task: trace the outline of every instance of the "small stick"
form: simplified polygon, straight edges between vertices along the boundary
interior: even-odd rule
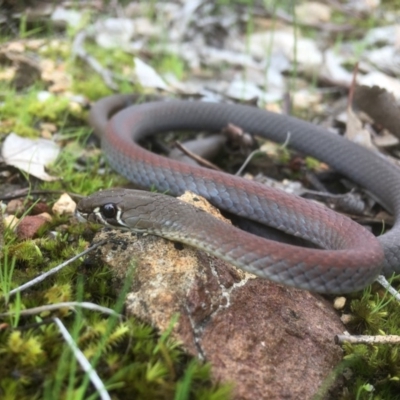
[[[104,244],[106,241],[106,239],[95,244],[77,255],[66,261],[46,272],[42,274],[30,281],[19,287],[14,289],[9,292],[9,296],[16,294],[17,292],[21,292],[26,289],[31,287],[40,282],[44,280],[48,277],[56,273],[63,268],[88,253],[100,246]]]
[[[113,79],[114,75],[109,69],[103,68],[99,61],[98,61],[93,57],[88,54],[85,50],[83,44],[87,36],[87,31],[82,31],[77,34],[73,43],[72,49],[72,53],[80,58],[84,61],[96,72],[101,76],[107,86],[113,90],[117,92],[118,88]]]
[[[336,344],[342,344],[346,343],[357,344],[400,344],[400,336],[396,335],[379,335],[375,336],[369,335],[352,335],[345,334],[341,335],[336,335],[334,339]]]
[[[13,315],[17,314],[21,316],[26,316],[38,314],[45,311],[50,311],[57,310],[61,308],[80,307],[94,311],[98,311],[103,313],[121,318],[122,316],[113,310],[109,308],[98,305],[94,303],[86,302],[79,302],[74,301],[70,302],[63,302],[45,305],[31,308],[18,311],[12,311],[0,314],[0,317],[4,317]]]
[[[219,167],[207,160],[199,156],[188,149],[181,143],[178,141],[175,142],[176,147],[189,157],[191,158],[200,164],[211,169],[217,170],[218,171],[222,171]]]
[[[376,279],[376,282],[380,283],[396,300],[400,302],[400,293],[394,289],[391,285],[383,275],[379,275]]]
[[[264,154],[266,153],[261,150],[257,149],[253,151],[252,151],[243,163],[241,167],[239,169],[235,174],[237,176],[241,175],[241,174],[255,155],[260,154]]]
[[[73,353],[79,363],[84,371],[88,374],[90,380],[95,388],[96,388],[99,395],[102,400],[112,400],[104,385],[97,373],[93,368],[88,360],[82,352],[78,347],[76,343],[62,322],[59,318],[54,318],[53,320],[60,330],[61,334]]]
[[[61,190],[30,190],[30,188],[26,188],[22,189],[19,189],[4,195],[0,195],[0,200],[10,200],[22,197],[26,197],[28,195],[55,194],[61,194],[66,193],[65,191]],[[86,196],[70,192],[67,192],[70,196],[76,198],[80,199]]]

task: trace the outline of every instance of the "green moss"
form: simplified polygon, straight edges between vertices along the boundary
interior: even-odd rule
[[[172,399],[176,393],[186,393],[188,396],[177,398],[206,399],[227,399],[230,389],[226,386],[214,385],[209,382],[210,369],[197,361],[188,359],[179,349],[176,342],[168,338],[162,341],[151,328],[133,319],[121,322],[112,318],[101,317],[95,312],[78,312],[77,318],[63,318],[69,330],[75,333],[78,346],[101,374],[103,381],[115,399],[122,399],[133,396],[138,399]],[[72,367],[75,361],[53,324],[49,325],[39,325],[34,329],[26,332],[4,330],[0,332],[0,387],[5,395],[12,393],[19,398],[30,396],[40,398],[62,398],[68,395],[79,393],[86,399],[93,390],[88,386],[86,377],[79,367]],[[17,385],[12,378],[16,367],[20,373]]]
[[[64,121],[68,112],[69,102],[68,98],[51,95],[47,100],[43,101],[38,101],[32,102],[28,105],[27,112],[34,118],[35,118],[50,122]]]
[[[21,367],[39,365],[44,362],[42,345],[39,336],[33,334],[31,331],[27,332],[13,331],[8,336],[6,345],[0,348],[0,353],[6,357],[8,356],[14,360],[16,367],[20,366]]]
[[[228,399],[229,387],[211,384],[209,367],[187,357],[180,349],[177,342],[170,338],[171,329],[160,337],[152,328],[132,318],[120,320],[113,316],[108,317],[94,311],[77,309],[73,312],[65,307],[55,311],[43,311],[38,315],[24,317],[19,314],[21,310],[42,305],[81,300],[108,306],[120,313],[131,280],[127,279],[125,287],[117,296],[112,286],[110,271],[101,265],[83,269],[79,260],[20,295],[12,297],[5,303],[0,302],[0,313],[15,311],[14,315],[0,317],[0,397],[14,399],[90,398],[95,395],[86,375],[79,366],[52,319],[56,317],[61,319],[81,350],[99,373],[105,385],[115,399],[122,399],[133,396],[138,399],[169,399],[173,398],[210,399]],[[0,279],[2,295],[11,288],[26,282],[40,273],[53,267],[83,250],[87,243],[77,238],[78,234],[88,227],[84,224],[65,224],[67,217],[55,217],[51,223],[46,224],[38,239],[21,241],[10,233],[0,264],[2,273],[1,277],[13,285],[7,285]],[[49,236],[50,231],[63,226],[61,234]],[[186,397],[176,397],[178,393],[183,393]],[[4,274],[6,264],[8,273]]]
[[[61,177],[61,179],[55,181],[42,183],[42,188],[52,190],[62,190],[73,193],[78,193],[82,195],[86,195],[102,189],[121,184],[126,181],[107,167],[102,165],[103,160],[102,155],[99,151],[95,151],[88,153],[79,145],[72,145],[74,146],[64,148],[57,160],[53,165],[48,168],[52,175]],[[85,165],[83,166],[78,164],[78,159],[83,156],[85,159]],[[85,130],[85,136],[89,131]]]
[[[42,238],[19,241],[12,235],[7,236],[8,242],[4,248],[3,255],[0,259],[1,274],[0,275],[0,292],[5,296],[8,290],[19,286],[43,272],[52,268],[69,258],[80,252],[85,248],[86,244],[85,240],[80,240],[71,233],[75,230],[72,224],[65,232],[54,237],[49,237],[48,235],[52,226],[55,222],[53,220],[52,224],[46,224],[41,229]],[[75,275],[75,268],[80,264],[79,260],[67,267],[60,272],[58,278],[60,282],[70,282],[73,275]],[[45,285],[52,285],[52,277],[46,281]],[[65,217],[59,217],[57,221],[65,221]]]
[[[46,303],[48,304],[52,304],[56,303],[63,302],[73,301],[72,290],[70,283],[66,284],[55,284],[44,293],[44,298],[46,299]]]
[[[111,51],[89,43],[85,45],[86,51],[102,65],[102,68],[110,70],[116,76],[114,82],[118,87],[118,92],[134,92],[142,90],[131,83],[132,73],[134,65],[133,56],[117,49]],[[77,59],[70,65],[70,69],[74,78],[72,88],[75,92],[86,95],[91,100],[95,100],[113,93],[111,89],[105,85],[103,78],[91,69],[83,62]]]
[[[312,170],[316,170],[320,168],[321,162],[318,160],[312,157],[306,157],[305,160],[307,169]]]
[[[41,101],[37,98],[40,88],[32,88],[28,93],[23,96],[16,95],[12,90],[8,92],[0,109],[2,116],[3,122],[0,128],[0,133],[7,133],[14,132],[22,136],[29,137],[38,137],[39,134],[36,128],[40,122],[56,122],[65,121],[70,112],[69,107],[69,100],[63,97],[51,95],[47,100]]]
[[[43,260],[43,255],[40,249],[37,245],[34,240],[25,240],[27,241],[22,241],[14,244],[8,247],[8,252],[10,256],[15,258],[18,262],[29,262],[29,265],[34,266],[38,266]]]
[[[3,130],[0,126],[0,134],[2,133],[7,134],[11,132],[11,131],[20,136],[25,137],[31,138],[35,138],[38,136],[38,132],[36,129],[32,128],[29,126],[23,125],[20,121],[16,120],[12,120],[11,123],[11,129],[7,127]]]
[[[183,80],[185,73],[186,69],[186,65],[183,60],[181,60],[178,56],[174,55],[165,55],[155,60],[154,61],[154,65],[157,65],[157,71],[160,73],[173,73],[178,80]]]
[[[91,100],[95,100],[106,96],[112,94],[111,90],[105,85],[103,80],[97,73],[90,72],[85,69],[82,72],[82,68],[76,68],[77,73],[72,85],[72,89],[77,93],[81,93]],[[81,75],[81,79],[79,79],[79,75]]]
[[[65,60],[71,57],[71,41],[59,38],[55,38],[54,40],[48,40],[46,44],[39,48],[39,54],[43,57],[49,58],[55,60],[60,59]]]
[[[348,363],[349,367],[356,379],[352,380],[348,387],[350,391],[349,397],[344,396],[343,399],[352,399],[357,398],[364,399],[382,399],[389,400],[400,399],[400,357],[400,353],[397,345],[383,344],[372,344],[368,345],[362,344],[345,344],[343,348],[345,352],[344,360]],[[400,335],[400,304],[382,290],[374,292],[368,287],[360,297],[351,301],[351,309],[354,319],[348,327],[352,333],[359,334],[382,335]]]

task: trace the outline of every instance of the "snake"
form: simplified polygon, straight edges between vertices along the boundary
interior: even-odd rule
[[[150,100],[140,104],[135,104],[141,97],[133,94],[117,94],[98,100],[90,109],[89,122],[101,141],[101,146],[112,168],[142,189],[156,189],[159,193],[121,188],[99,191],[81,200],[77,208],[79,216],[112,227],[157,235],[204,250],[246,271],[281,284],[321,293],[347,293],[360,290],[375,280],[379,274],[390,275],[400,272],[400,169],[381,155],[307,121],[242,104],[216,103],[193,100]],[[291,148],[319,159],[367,190],[394,216],[394,223],[391,229],[377,237],[361,225],[323,205],[244,178],[198,166],[187,165],[153,153],[137,143],[152,135],[184,130],[217,132],[232,124],[251,134],[279,143],[286,143]],[[217,208],[277,229],[315,244],[317,248],[307,248],[265,239],[218,220],[195,207],[175,198],[188,190],[207,199]]]

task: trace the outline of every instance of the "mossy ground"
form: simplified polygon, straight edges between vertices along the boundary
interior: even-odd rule
[[[6,231],[0,259],[0,313],[11,313],[0,317],[0,398],[5,399],[51,399],[58,398],[83,399],[99,398],[61,335],[53,319],[61,319],[112,395],[114,399],[228,399],[232,386],[211,384],[210,366],[188,356],[182,351],[177,342],[170,338],[170,332],[161,333],[133,318],[122,320],[78,307],[39,312],[31,316],[21,316],[21,310],[62,302],[89,302],[121,311],[127,289],[117,293],[112,286],[110,270],[101,265],[86,265],[78,260],[43,282],[20,294],[9,296],[9,291],[81,252],[89,243],[81,237],[93,236],[87,226],[67,217],[55,217],[41,229],[36,238],[20,241],[12,231]],[[64,148],[56,163],[50,167],[50,173],[63,179],[45,183],[21,175],[21,184],[26,178],[31,190],[63,191],[84,195],[126,182],[105,165],[100,152],[87,143],[90,132],[86,122],[87,109],[73,104],[64,96],[55,94],[45,101],[38,100],[38,93],[48,87],[40,80],[19,93],[7,82],[1,82],[2,97],[0,134],[4,136],[11,131],[25,137],[39,137],[41,123],[51,123],[57,126]],[[64,62],[69,47],[64,47],[62,63],[71,79],[71,91],[83,95],[91,101],[112,94],[100,78],[79,61]],[[99,51],[95,54],[103,63],[113,61],[113,65],[123,65],[133,59],[121,53],[111,55],[106,51]],[[49,45],[40,57],[57,60],[61,54],[58,47]],[[58,196],[50,194],[42,198],[51,206]],[[121,92],[133,90],[125,81],[120,86]],[[37,196],[26,196],[26,211],[32,202]],[[77,160],[84,157],[84,168],[79,168]],[[163,64],[168,67],[173,59],[168,58]]]
[[[8,296],[10,290],[79,253],[88,245],[81,237],[87,229],[84,224],[79,224],[59,218],[42,229],[38,238],[19,242],[10,231],[6,235],[6,243],[2,250],[0,282],[0,294],[2,298],[0,313],[10,313],[0,317],[0,396],[5,399],[98,398],[96,393],[63,339],[54,319],[62,320],[78,346],[101,377],[104,384],[116,400],[134,397],[140,399],[227,399],[230,389],[227,385],[215,385],[210,382],[210,367],[185,355],[180,348],[178,343],[170,338],[170,331],[160,335],[150,327],[133,318],[123,319],[78,307],[61,307],[55,311],[39,311],[29,316],[20,315],[22,311],[40,306],[69,302],[85,302],[99,305],[121,312],[129,284],[117,295],[111,284],[110,270],[100,265],[87,265],[78,260],[43,282],[20,294]],[[57,234],[49,235],[54,229],[58,230]]]
[[[0,261],[0,313],[12,313],[0,317],[0,398],[5,399],[91,399],[97,396],[86,375],[77,363],[54,322],[54,318],[61,319],[83,352],[93,364],[114,399],[229,399],[230,385],[213,385],[210,380],[210,366],[186,356],[168,333],[160,333],[133,318],[121,319],[78,307],[47,311],[28,316],[21,316],[22,310],[49,304],[73,301],[95,303],[121,312],[125,291],[117,293],[109,283],[111,279],[110,271],[102,265],[87,265],[78,260],[45,281],[18,295],[8,296],[8,292],[41,273],[48,270],[83,250],[87,245],[93,229],[65,217],[60,217],[47,224],[41,229],[37,238],[21,241],[10,231],[5,232]],[[19,92],[10,83],[1,81],[1,113],[0,136],[12,131],[26,137],[38,137],[41,123],[51,123],[57,126],[64,148],[58,160],[50,169],[50,173],[63,178],[57,181],[44,183],[22,175],[18,180],[26,186],[25,178],[31,189],[58,190],[85,195],[100,189],[123,184],[124,180],[105,165],[101,155],[89,141],[90,130],[86,122],[87,108],[73,104],[60,92],[44,102],[38,100],[38,92],[48,89],[48,83],[39,79]],[[344,345],[343,367],[352,371],[345,390],[342,399],[400,399],[400,356],[398,347],[391,345]],[[63,38],[63,46],[53,44],[51,27],[42,25],[29,28],[22,18],[19,35],[24,38],[39,37],[48,42],[48,46],[38,55],[62,65],[71,82],[69,90],[93,101],[111,93],[102,80],[81,61],[69,59],[71,38]],[[379,288],[367,289],[350,300],[348,311],[354,315],[350,332],[360,334],[400,334],[400,305]],[[121,66],[132,63],[132,57],[122,52],[110,52],[89,44],[88,48],[102,63],[122,76],[124,72]],[[185,65],[176,55],[166,55],[157,59],[158,68],[173,71],[179,78],[186,75]],[[120,92],[140,91],[127,82],[118,81]],[[26,211],[37,196],[26,196]],[[50,194],[43,198],[51,205],[57,196]],[[84,157],[86,168],[78,168],[78,159]],[[1,42],[6,43],[17,39],[9,36],[1,38]],[[314,167],[314,161],[310,159],[310,168]],[[240,4],[250,4],[244,0]]]

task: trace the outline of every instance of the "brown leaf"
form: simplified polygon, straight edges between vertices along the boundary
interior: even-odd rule
[[[363,128],[362,123],[353,111],[351,107],[347,107],[347,122],[345,136],[348,139],[365,147],[369,148],[373,147],[372,145],[370,133],[365,129]]]
[[[362,85],[364,86],[357,86],[355,91],[353,104],[354,108],[361,110],[368,114],[376,123],[381,125],[390,131],[394,135],[400,139],[400,110],[393,95],[384,89],[377,86],[370,87]]]

